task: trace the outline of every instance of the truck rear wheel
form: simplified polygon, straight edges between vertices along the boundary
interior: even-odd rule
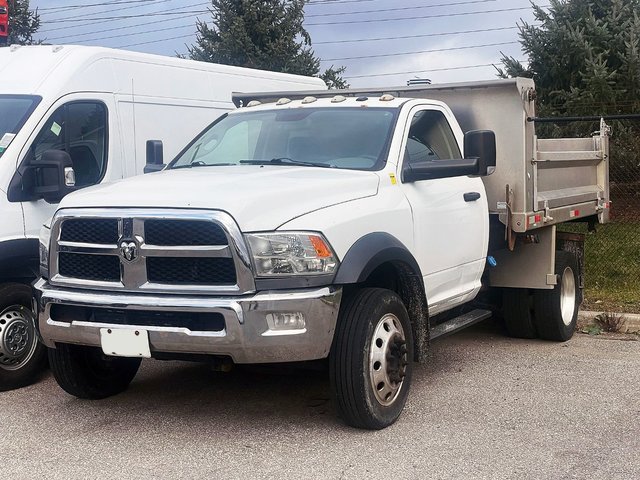
[[[366,288],[355,292],[343,301],[330,357],[330,375],[332,392],[340,415],[346,423],[354,427],[369,429],[382,429],[394,423],[401,413],[407,398],[411,379],[413,351],[413,336],[408,314],[402,301],[397,294],[389,290],[374,288]]]
[[[552,290],[536,290],[534,295],[535,318],[539,335],[541,339],[564,342],[572,337],[576,327],[578,312],[582,296],[579,291],[578,271],[578,263],[576,257],[572,253],[559,250],[556,254],[556,265],[555,272],[558,276],[558,282]]]
[[[532,339],[537,337],[534,320],[533,301],[532,296],[527,288],[503,288],[503,313],[505,324],[508,334],[512,337],[517,338]]]
[[[31,310],[31,288],[27,285],[15,283],[11,283],[0,286],[0,391],[4,391],[22,387],[32,384],[42,372],[46,365],[46,348],[37,339],[33,314]]]
[[[88,399],[100,399],[115,395],[124,391],[136,375],[142,359],[136,358],[112,357],[104,355],[101,348],[66,344],[56,344],[56,349],[49,349],[49,359],[52,372],[60,387],[70,394],[79,398]]]

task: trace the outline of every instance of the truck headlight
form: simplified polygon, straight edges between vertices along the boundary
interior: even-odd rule
[[[262,277],[301,275],[315,275],[330,274],[336,271],[338,264],[337,258],[326,239],[321,234],[308,232],[283,232],[281,233],[258,233],[245,235],[251,251],[256,275]]]
[[[39,261],[40,275],[44,278],[48,278],[49,274],[48,268],[49,254],[49,249],[51,238],[51,230],[50,225],[44,224],[40,230],[39,239]]]

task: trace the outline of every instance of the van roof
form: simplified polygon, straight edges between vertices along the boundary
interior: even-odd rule
[[[54,46],[14,46],[0,49],[0,93],[41,95],[50,91],[65,88],[71,91],[130,91],[131,85],[125,85],[120,74],[127,70],[134,76],[143,70],[142,65],[151,65],[171,71],[179,70],[206,73],[218,73],[223,76],[241,76],[272,81],[286,89],[288,84],[308,85],[309,89],[326,88],[322,80],[303,76],[264,71],[156,55],[98,47],[67,45]],[[113,65],[118,62],[118,75],[114,74]]]

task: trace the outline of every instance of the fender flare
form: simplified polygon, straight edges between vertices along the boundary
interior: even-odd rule
[[[422,284],[422,275],[417,261],[403,243],[393,236],[385,232],[373,232],[362,237],[351,246],[345,255],[340,265],[334,281],[335,284],[351,284],[364,282],[375,269],[387,262],[403,262],[411,268]]]
[[[39,240],[36,238],[22,238],[4,241],[0,241],[0,281],[11,279],[32,279],[37,277],[39,257]]]

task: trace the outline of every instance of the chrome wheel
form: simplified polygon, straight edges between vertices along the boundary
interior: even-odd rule
[[[383,406],[391,405],[397,398],[402,388],[408,363],[405,333],[399,320],[394,314],[385,314],[375,327],[371,342],[369,358],[369,371],[371,384],[376,400]]]
[[[6,308],[0,315],[0,369],[9,370],[18,370],[30,361],[37,347],[37,340],[35,334],[33,318],[32,314],[26,307],[18,305],[13,305]]]
[[[560,306],[562,321],[566,326],[570,325],[573,320],[574,313],[576,302],[576,285],[573,271],[570,267],[566,267],[562,274],[560,293]]]

